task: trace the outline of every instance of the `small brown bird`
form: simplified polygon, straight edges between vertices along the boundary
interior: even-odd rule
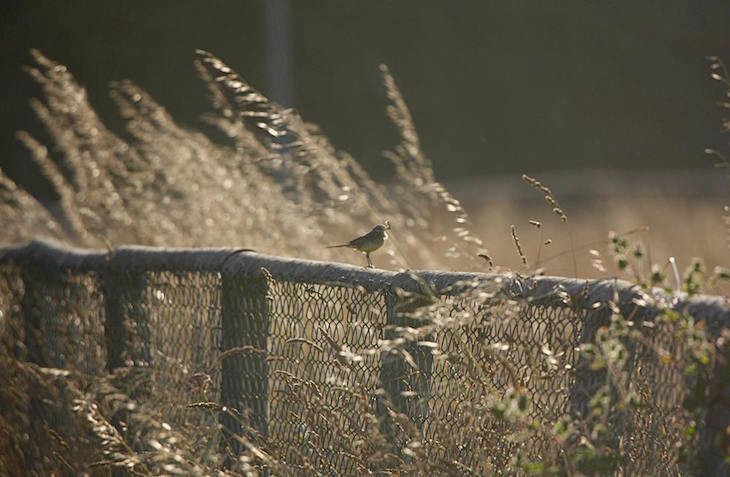
[[[354,239],[344,244],[328,246],[327,248],[342,248],[346,247],[354,249],[360,252],[365,253],[369,269],[374,267],[370,257],[370,253],[375,251],[380,248],[388,237],[388,235],[386,231],[391,229],[390,223],[387,219],[383,224],[376,225],[371,231],[364,235]]]

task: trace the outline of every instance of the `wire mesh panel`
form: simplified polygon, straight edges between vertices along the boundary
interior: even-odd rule
[[[220,398],[221,294],[221,279],[218,273],[151,272],[146,274],[146,284],[140,305],[146,321],[138,338],[143,341],[149,361],[149,378],[151,385],[149,399],[162,414],[165,421],[173,425],[193,431],[198,438],[207,442],[211,450],[217,445],[214,432],[217,422],[217,415],[204,407],[189,409],[191,404],[202,402],[219,402]]]
[[[375,391],[379,386],[379,356],[371,352],[382,338],[385,321],[385,303],[383,295],[352,286],[330,286],[299,283],[275,282],[271,288],[271,319],[269,343],[270,374],[270,420],[272,445],[282,449],[289,465],[303,475],[309,475],[315,471],[327,474],[350,475],[359,473],[351,456],[358,452],[353,436],[361,434],[365,428],[364,415],[374,402]],[[305,467],[305,462],[314,468]]]
[[[20,303],[22,309],[24,353],[27,360],[39,369],[53,369],[49,373],[37,374],[38,378],[25,381],[23,391],[27,397],[24,403],[28,418],[26,446],[24,452],[28,469],[42,474],[44,463],[60,448],[57,437],[66,429],[74,425],[73,394],[62,381],[55,380],[55,376],[62,376],[66,370],[74,372],[80,381],[88,384],[93,378],[106,375],[106,366],[103,299],[97,274],[93,272],[73,273],[66,270],[47,269],[34,261],[23,267],[21,275],[23,293]]]
[[[24,310],[26,314],[26,339],[30,360],[44,366],[65,369],[71,369],[90,375],[102,376],[106,371],[103,298],[97,274],[92,272],[75,274],[61,270],[46,270],[32,266],[24,268]]]
[[[456,462],[462,472],[493,473],[507,467],[518,447],[537,459],[558,451],[547,441],[514,441],[508,426],[489,411],[494,399],[521,389],[526,390],[532,404],[527,415],[549,421],[562,416],[568,408],[575,354],[575,344],[582,325],[582,312],[562,305],[553,307],[525,305],[514,308],[495,303],[494,307],[477,306],[468,300],[449,300],[453,316],[461,322],[436,333],[439,355],[435,358],[430,403],[431,415],[426,430],[427,443],[434,448],[434,452]],[[474,370],[475,376],[463,376],[464,369]]]

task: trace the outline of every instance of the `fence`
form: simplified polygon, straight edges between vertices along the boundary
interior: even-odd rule
[[[391,408],[406,414],[430,455],[439,455],[461,474],[479,468],[504,469],[517,448],[526,448],[537,458],[558,450],[548,441],[517,442],[484,410],[478,437],[464,423],[464,405],[480,393],[459,364],[465,359],[478,361],[497,396],[504,395],[517,382],[526,388],[532,402],[531,414],[548,422],[565,415],[586,415],[587,402],[604,379],[600,373],[581,369],[577,346],[593,341],[597,329],[608,322],[611,312],[601,305],[617,297],[624,315],[651,322],[653,308],[641,301],[643,294],[629,283],[489,274],[431,272],[397,273],[336,264],[267,256],[233,249],[159,249],[129,246],[107,251],[87,251],[37,241],[1,249],[1,321],[18,309],[24,323],[25,359],[43,366],[78,370],[97,377],[124,366],[148,370],[145,384],[125,391],[164,410],[167,422],[205,430],[205,447],[225,446],[234,452],[241,447],[231,436],[251,434],[263,439],[301,473],[354,474],[360,472],[340,430],[365,427],[363,408],[384,416],[383,433],[402,423],[387,420]],[[658,345],[681,360],[682,346],[656,326],[642,343],[632,347],[627,366],[644,405],[620,424],[629,457],[624,473],[677,474],[675,437],[686,425],[681,407],[683,380],[681,370],[661,362],[651,350]],[[418,292],[430,289],[446,307],[445,320],[468,316],[456,326],[433,329],[415,341],[390,348],[383,343],[394,343],[423,326],[410,312],[428,304],[404,297],[401,291]],[[673,305],[703,322],[713,335],[730,324],[730,312],[720,297],[695,297]],[[517,311],[505,317],[497,300],[492,308],[471,300],[463,288],[487,283],[502,291]],[[239,413],[190,413],[191,402],[212,401]],[[699,427],[707,435],[728,425],[727,409]],[[708,459],[719,463],[722,457],[708,453]],[[207,389],[194,383],[209,382]]]

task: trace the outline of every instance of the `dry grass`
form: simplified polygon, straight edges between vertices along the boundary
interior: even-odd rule
[[[219,60],[205,52],[199,52],[197,66],[211,94],[216,111],[204,119],[220,128],[227,138],[226,144],[215,144],[200,133],[180,127],[152,98],[128,81],[113,85],[113,94],[128,125],[129,142],[111,133],[95,114],[82,89],[65,68],[34,52],[37,64],[28,70],[44,89],[49,101],[32,104],[55,140],[53,159],[46,148],[25,132],[18,135],[31,152],[31,158],[62,198],[51,213],[1,175],[7,197],[0,209],[0,219],[15,226],[4,229],[2,240],[12,242],[40,235],[59,237],[78,244],[97,246],[130,243],[171,246],[243,246],[274,254],[324,259],[358,259],[347,252],[327,250],[324,245],[352,238],[388,218],[394,227],[392,246],[386,250],[390,260],[380,259],[381,267],[442,266],[442,252],[448,249],[450,259],[474,255],[480,241],[466,231],[467,215],[443,187],[433,181],[430,165],[421,152],[413,129],[405,126],[411,119],[387,69],[382,69],[391,103],[388,112],[403,133],[403,143],[389,154],[395,165],[395,181],[386,187],[374,181],[355,160],[343,152],[335,150],[313,125],[305,123],[294,111],[282,109],[255,91]],[[448,224],[439,227],[432,218],[437,209],[447,209],[461,226],[458,234]],[[431,236],[448,242],[434,246]]]

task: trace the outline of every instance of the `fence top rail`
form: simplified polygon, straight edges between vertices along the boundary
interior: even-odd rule
[[[145,272],[150,271],[193,272],[216,272],[225,275],[250,274],[264,268],[277,280],[286,282],[361,287],[369,291],[376,291],[391,287],[409,291],[420,291],[426,283],[439,294],[451,294],[466,282],[487,282],[496,284],[509,291],[511,297],[529,299],[533,304],[546,304],[561,306],[566,296],[580,301],[582,307],[589,309],[596,304],[611,301],[616,295],[622,305],[635,306],[639,300],[651,302],[660,299],[708,321],[726,327],[730,326],[730,307],[725,297],[701,295],[673,298],[660,290],[653,290],[650,297],[636,285],[623,280],[592,280],[545,276],[524,277],[513,273],[450,272],[429,270],[401,272],[365,268],[346,264],[272,256],[244,249],[228,248],[169,248],[142,246],[122,246],[107,250],[82,249],[46,240],[33,240],[22,244],[0,245],[0,263],[22,263],[28,261],[54,268],[80,272],[103,272],[114,270]]]

